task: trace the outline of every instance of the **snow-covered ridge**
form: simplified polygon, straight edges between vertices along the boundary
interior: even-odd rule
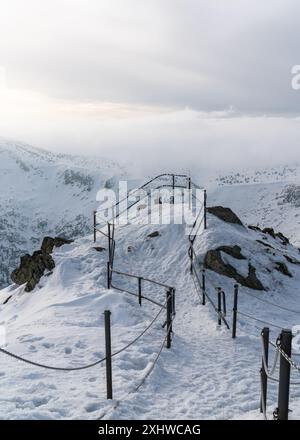
[[[165,332],[162,326],[165,316],[139,342],[113,359],[114,402],[105,401],[105,369],[100,366],[85,371],[69,373],[48,372],[24,365],[3,356],[0,372],[1,390],[6,399],[0,400],[0,413],[9,418],[154,418],[194,419],[205,418],[259,418],[260,326],[241,318],[238,323],[238,339],[233,341],[224,326],[218,329],[215,311],[209,305],[202,307],[189,270],[188,248],[189,244],[184,225],[129,225],[116,227],[115,268],[161,281],[176,288],[176,312],[172,348],[163,352],[153,372],[139,392],[132,391],[148,371],[160,348]],[[11,286],[1,291],[0,295],[4,300],[11,296],[8,302],[0,306],[0,320],[7,329],[7,349],[35,361],[58,366],[77,366],[103,358],[104,352],[103,311],[110,308],[112,314],[113,351],[122,347],[140,333],[155,316],[157,307],[145,301],[140,308],[136,297],[107,288],[107,238],[98,236],[97,245],[106,249],[101,252],[95,251],[92,234],[54,252],[56,267],[51,276],[43,278],[34,292],[26,293],[23,287]],[[300,251],[291,245],[286,246],[269,236],[265,242],[276,249],[276,256],[256,240],[264,240],[262,233],[225,223],[213,216],[208,215],[208,229],[199,236],[196,244],[200,264],[206,251],[221,245],[240,245],[243,252],[257,268],[258,274],[270,290],[261,293],[241,287],[239,301],[240,310],[280,326],[291,326],[297,323],[297,314],[262,305],[259,297],[294,310],[299,309],[299,295],[296,287],[300,281],[300,266],[286,261],[283,252],[297,258]],[[222,287],[226,293],[228,315],[231,309],[234,280],[208,271],[208,275],[214,285]],[[283,258],[293,277],[286,276],[274,269],[272,260]],[[144,285],[148,295],[159,301],[165,298],[165,292],[150,285]],[[115,278],[114,283],[137,292],[136,281]],[[297,389],[290,398],[294,417],[299,417]],[[276,406],[276,388],[269,390],[269,407]],[[215,287],[207,284],[210,294],[215,299]],[[277,336],[278,330],[272,327],[272,339]],[[170,396],[176,404],[170,407]],[[242,272],[242,260],[237,267]]]
[[[90,158],[53,153],[18,142],[6,141],[2,139],[0,143],[0,159],[1,181],[0,204],[1,208],[0,217],[0,287],[10,282],[9,275],[12,269],[16,267],[20,255],[33,251],[45,235],[62,235],[71,238],[85,235],[90,229],[92,221],[92,211],[97,207],[96,200],[96,192],[104,186],[106,181],[126,176],[124,169],[113,161],[99,158]]]

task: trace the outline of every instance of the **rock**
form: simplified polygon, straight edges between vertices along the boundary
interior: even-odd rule
[[[35,251],[32,256],[27,254],[20,259],[20,265],[17,269],[12,272],[11,277],[12,281],[19,285],[26,284],[25,291],[29,292],[33,290],[40,280],[46,270],[51,271],[55,266],[54,260],[50,254],[46,254],[42,250],[38,251]]]
[[[48,237],[48,236],[44,238],[41,246],[41,250],[45,253],[51,254],[53,251],[54,247],[60,247],[63,245],[67,244],[71,244],[73,241],[74,240],[70,240],[60,237],[54,237],[56,238]]]
[[[293,257],[287,256],[289,255],[284,255],[284,256],[289,263],[293,264],[300,265],[300,261]]]
[[[220,206],[215,206],[217,207],[209,207],[208,206],[207,211],[211,214],[228,223],[230,223],[239,225],[244,226],[240,219],[237,216],[230,208],[228,208]]]
[[[290,243],[289,239],[280,232],[279,231],[276,235],[285,245],[290,244]]]
[[[215,250],[223,252],[237,259],[241,260],[245,260],[246,258],[245,256],[241,254],[241,249],[239,246],[235,245],[236,246],[221,246]]]
[[[256,240],[256,241],[266,247],[271,249],[275,249],[274,247],[267,243],[261,240]]]
[[[253,289],[260,290],[265,290],[265,289],[260,280],[257,278],[256,273],[256,268],[249,263],[249,269],[248,276],[249,277],[245,278],[245,283],[244,285]]]
[[[264,286],[256,276],[256,268],[249,263],[249,269],[248,276],[244,277],[238,273],[234,267],[229,264],[227,264],[223,261],[220,250],[209,250],[206,254],[204,259],[204,263],[205,267],[214,271],[222,275],[232,278],[240,284],[246,287],[257,290],[265,290]]]
[[[159,231],[155,231],[149,234],[148,235],[147,237],[152,238],[160,236],[160,235]]]
[[[292,274],[289,272],[288,268],[285,263],[281,262],[276,262],[275,270],[279,271],[280,272],[286,276],[287,276],[292,278]]]
[[[290,243],[290,242],[288,238],[286,237],[280,232],[275,233],[274,229],[272,228],[266,228],[262,230],[263,233],[271,235],[274,239],[279,238],[285,246],[286,245]]]
[[[259,226],[248,225],[248,228],[251,230],[253,230],[257,232],[262,232],[261,228],[257,227]]]
[[[273,228],[264,228],[262,231],[262,233],[271,235],[274,239],[276,239],[276,235],[275,232]]]
[[[51,254],[55,247],[60,247],[65,244],[69,244],[73,242],[73,240],[69,240],[59,237],[52,238],[47,236],[43,240],[40,250],[34,252],[31,256],[27,254],[21,257],[19,267],[11,273],[11,278],[13,282],[19,285],[26,284],[25,291],[32,291],[36,286],[46,271],[50,272],[55,268],[55,264]]]
[[[98,252],[102,252],[106,250],[106,248],[100,246],[97,246],[93,248]]]

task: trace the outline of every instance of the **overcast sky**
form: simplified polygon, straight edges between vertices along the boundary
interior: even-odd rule
[[[39,146],[56,150],[108,155],[137,156],[141,162],[161,157],[174,163],[203,161],[204,152],[207,163],[268,162],[271,154],[274,161],[296,161],[300,142],[300,91],[291,89],[292,67],[300,63],[299,43],[300,39],[300,1],[294,0],[152,0],[0,0],[0,135],[31,142]]]

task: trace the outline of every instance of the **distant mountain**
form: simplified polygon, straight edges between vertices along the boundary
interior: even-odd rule
[[[96,198],[97,191],[105,185],[114,180],[115,176],[120,177],[126,175],[124,169],[116,163],[107,159],[91,158],[61,154],[57,154],[19,142],[8,141],[0,138],[0,181],[1,185],[0,204],[0,286],[4,286],[10,283],[9,275],[12,269],[16,267],[19,257],[26,252],[30,252],[39,247],[42,237],[46,235],[60,235],[70,238],[75,238],[91,232],[92,220],[92,211],[97,207]]]
[[[229,206],[236,211],[245,222],[263,227],[272,226],[281,231],[290,238],[293,243],[300,246],[300,165],[286,166],[273,167],[262,169],[251,169],[243,171],[221,174],[210,181],[210,187],[208,203],[212,205],[221,204]]]

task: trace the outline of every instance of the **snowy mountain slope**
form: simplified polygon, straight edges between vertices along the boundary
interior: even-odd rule
[[[208,204],[229,206],[242,218],[245,223],[267,227],[271,226],[281,231],[290,238],[295,245],[300,245],[300,169],[300,164],[264,167],[240,169],[227,172],[220,170],[210,175],[205,177],[203,184],[208,188]]]
[[[262,325],[239,318],[238,337],[234,342],[224,326],[218,329],[216,314],[210,306],[201,306],[189,269],[188,242],[185,225],[137,225],[117,226],[115,268],[158,280],[176,287],[176,313],[173,342],[170,350],[164,349],[153,372],[137,393],[134,389],[149,370],[163,341],[165,332],[160,325],[164,322],[164,314],[143,338],[113,359],[114,402],[105,401],[105,371],[104,363],[88,370],[73,372],[52,372],[23,364],[1,354],[0,382],[2,391],[0,399],[0,418],[118,418],[197,419],[260,418],[259,407],[260,330]],[[40,285],[31,293],[25,293],[22,287],[10,286],[0,292],[2,299],[13,296],[0,310],[0,321],[7,328],[7,341],[5,348],[35,361],[58,366],[79,366],[102,358],[104,354],[103,313],[108,307],[112,313],[113,351],[125,345],[140,333],[157,313],[157,307],[144,300],[141,308],[135,297],[106,287],[106,271],[107,251],[96,252],[90,235],[54,252],[56,267],[52,276],[43,278]],[[264,268],[274,259],[256,240],[262,238],[261,233],[225,223],[209,215],[208,230],[198,237],[196,245],[200,263],[206,251],[217,246],[239,244],[248,258],[251,254],[260,276],[269,288],[268,292],[254,292],[248,289],[241,289],[239,302],[240,310],[271,321],[279,326],[297,324],[298,315],[264,305],[249,293],[298,311],[300,271],[297,265],[289,265],[293,279],[274,271],[269,272]],[[208,271],[208,275],[214,285],[221,286],[226,291],[228,315],[232,307],[233,280]],[[295,389],[290,397],[294,418],[300,418],[300,390]],[[270,237],[268,241],[278,253],[287,252],[296,258],[298,250],[290,246],[284,248]],[[165,296],[165,291],[144,284],[148,296],[161,302]],[[114,283],[128,289],[137,289],[133,281],[115,277]],[[269,403],[273,411],[276,404],[276,389],[270,384]],[[107,248],[105,237],[98,238],[98,244]],[[271,338],[276,339],[278,328],[271,330]],[[151,238],[148,234],[157,230],[161,235]],[[210,295],[215,298],[215,289],[209,285]]]
[[[263,228],[271,226],[285,234],[295,245],[300,246],[300,176],[299,179],[288,181],[264,183],[234,185],[222,186],[209,193],[209,199],[208,203],[212,205],[218,205],[231,206],[234,211],[241,217],[244,222],[254,225],[258,225]]]
[[[6,141],[0,138],[0,180],[1,184],[0,201],[1,210],[0,215],[0,286],[6,286],[10,281],[9,274],[16,266],[20,256],[37,248],[43,236],[48,235],[61,235],[71,238],[85,235],[91,229],[92,211],[97,207],[96,196],[97,191],[104,186],[106,181],[116,176],[124,176],[125,172],[118,164],[107,160],[57,154],[35,148],[23,143]]]

